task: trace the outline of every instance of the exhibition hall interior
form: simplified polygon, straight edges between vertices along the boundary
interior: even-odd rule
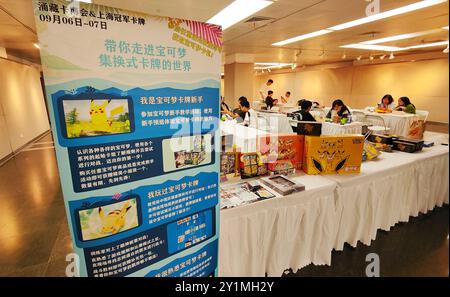
[[[0,277],[129,276],[172,277],[218,276],[224,277],[449,277],[449,4],[447,0],[99,0],[84,1],[46,0],[0,0]]]

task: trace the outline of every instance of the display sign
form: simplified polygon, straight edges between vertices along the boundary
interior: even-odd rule
[[[34,9],[48,104],[66,210],[75,252],[80,258],[79,275],[97,277],[120,276],[217,276],[219,200],[220,138],[218,132],[221,54],[221,29],[217,26],[200,22],[148,15],[99,5],[60,0],[34,0]]]

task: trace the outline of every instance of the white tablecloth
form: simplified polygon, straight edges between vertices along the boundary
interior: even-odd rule
[[[254,152],[258,151],[259,144],[257,144],[258,138],[263,136],[270,135],[270,133],[250,127],[246,127],[238,123],[234,120],[230,121],[220,121],[220,125],[221,135],[233,135],[233,143],[239,148],[241,152],[245,153],[250,152]]]
[[[382,113],[370,112],[363,110],[356,110],[364,112],[367,115],[373,115],[382,117],[384,119],[386,126],[390,128],[390,134],[394,134],[400,136],[408,136],[409,130],[412,123],[417,117],[413,114],[409,114],[403,113],[405,114]]]
[[[297,179],[307,186],[307,190],[287,197],[276,198],[222,211],[220,222],[219,276],[262,276],[266,273],[270,276],[280,276],[286,268],[299,269],[311,263],[318,265],[330,265],[332,249],[342,250],[345,241],[355,247],[358,241],[368,245],[374,240],[378,229],[388,230],[398,222],[407,222],[410,216],[416,216],[449,202],[449,149],[445,145],[431,148],[425,148],[423,152],[412,154],[398,152],[382,154],[377,161],[363,162],[361,174],[353,175],[302,176]]]
[[[334,213],[334,195],[335,183],[323,177],[302,175],[293,179],[306,185],[306,191],[279,198],[275,198],[221,211],[220,220],[219,275],[224,276],[265,276],[265,272],[270,276],[281,276],[285,269],[290,268],[299,269],[311,263],[318,265],[331,265],[331,251],[333,247],[335,230]]]
[[[354,122],[349,124],[341,125],[336,123],[324,122],[322,124],[322,135],[334,135],[355,134],[362,134],[362,123],[358,122]]]
[[[426,148],[420,153],[411,154],[398,152],[382,154],[377,161],[368,161],[362,164],[361,175],[345,176],[327,176],[332,180],[336,181],[338,185],[336,192],[336,220],[337,232],[334,246],[335,250],[342,250],[345,242],[355,247],[358,241],[370,246],[371,240],[375,240],[377,230],[381,229],[387,231],[398,222],[407,222],[410,216],[416,216],[420,213],[425,213],[437,206],[442,206],[444,202],[448,204],[449,186],[449,152],[448,147],[439,146],[432,148]]]
[[[284,134],[289,133],[293,133],[293,131],[290,122],[291,118],[287,117],[286,114],[277,113],[261,112],[257,112],[258,118],[258,129],[259,129],[273,133]]]

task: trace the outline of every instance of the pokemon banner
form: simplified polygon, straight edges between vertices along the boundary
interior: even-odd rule
[[[47,97],[65,205],[75,253],[79,261],[78,275],[95,277],[124,276],[217,276],[218,229],[219,209],[218,205],[220,146],[218,131],[222,31],[220,27],[200,22],[148,15],[99,5],[60,0],[34,0],[34,9]]]

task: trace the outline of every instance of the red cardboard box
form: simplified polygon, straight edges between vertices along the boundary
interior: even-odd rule
[[[279,135],[273,135],[262,137],[260,139],[260,150],[261,154],[262,162],[268,164],[283,160],[287,160],[291,161],[295,168],[300,169],[302,166],[303,159],[304,141],[304,135],[288,134],[281,134]]]

